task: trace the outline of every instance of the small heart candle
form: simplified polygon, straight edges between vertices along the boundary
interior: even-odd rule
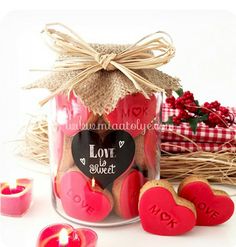
[[[17,179],[13,184],[7,183],[0,183],[0,211],[2,215],[11,216],[20,216],[24,214],[30,206],[32,198],[32,180],[24,178],[20,179]]]
[[[37,247],[91,247],[95,247],[97,242],[97,234],[93,231],[90,229],[84,228],[74,229],[71,225],[67,224],[55,224],[45,227],[40,233],[37,242]]]

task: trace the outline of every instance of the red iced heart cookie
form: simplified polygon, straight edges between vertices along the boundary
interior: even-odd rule
[[[146,159],[144,149],[144,135],[141,134],[134,139],[135,143],[135,153],[134,160],[136,165],[143,171],[147,170],[146,161]]]
[[[87,107],[84,106],[79,97],[76,97],[74,93],[72,91],[69,97],[65,94],[60,94],[55,97],[56,101],[56,110],[57,114],[56,116],[56,120],[58,124],[64,133],[70,136],[74,135],[83,128],[85,124],[94,121],[95,117],[92,113],[88,111]]]
[[[63,153],[63,145],[65,136],[61,128],[55,126],[55,128],[52,128],[50,133],[50,137],[53,141],[53,161],[55,164],[59,164],[60,161]]]
[[[60,199],[60,181],[63,174],[71,168],[73,167],[74,163],[74,161],[71,150],[72,137],[64,134],[60,134],[60,131],[58,131],[58,134],[60,138],[57,139],[58,143],[58,154],[60,158],[59,161],[56,156],[54,162],[58,161],[58,167],[54,182],[54,189],[56,194]]]
[[[146,131],[144,139],[144,148],[146,159],[146,163],[148,167],[153,170],[154,176],[156,175],[156,168],[158,164],[158,147],[159,149],[158,142],[158,131],[154,129],[150,129]]]
[[[197,225],[209,226],[216,225],[223,223],[229,219],[232,215],[234,211],[234,204],[233,202],[226,192],[218,190],[213,190],[207,180],[199,177],[191,176],[183,180],[179,187],[178,194],[183,197],[195,204],[196,209],[197,213]]]
[[[146,125],[150,123],[156,116],[156,103],[157,103],[155,95],[150,96],[150,99],[146,99],[143,94],[139,93],[129,95],[119,101],[116,107],[112,112],[105,116],[105,118],[110,124],[112,129],[121,129],[126,131],[130,133],[134,138],[138,135],[147,127]]]
[[[141,190],[140,194],[139,207],[139,213],[142,225],[144,230],[151,233],[159,235],[165,235],[170,236],[175,235],[179,235],[191,230],[195,226],[196,220],[196,214],[195,209],[193,204],[182,198],[178,197],[172,187],[167,181],[163,180],[153,180],[146,183]]]
[[[68,215],[79,220],[92,222],[96,222],[101,221],[107,217],[111,211],[113,207],[113,200],[109,192],[105,190],[103,190],[96,184],[92,186],[92,181],[79,172],[77,171],[69,171],[64,174],[61,180],[60,187],[60,195],[62,204],[65,211]]]
[[[127,219],[132,218],[136,216],[138,216],[138,207],[139,193],[141,188],[145,182],[145,180],[141,172],[140,172],[136,170],[131,170],[131,172],[125,174],[119,178],[115,180],[114,184],[113,185],[112,191],[115,203],[115,212],[121,217]]]
[[[148,178],[151,179],[155,179],[157,175],[157,171],[156,168],[158,164],[158,155],[157,157],[158,151],[158,134],[157,130],[153,129],[151,129],[146,131],[145,135],[141,134],[134,139],[135,141],[135,155],[134,160],[135,158],[135,163],[143,172],[147,172]]]

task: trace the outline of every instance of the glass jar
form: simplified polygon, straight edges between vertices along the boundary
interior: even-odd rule
[[[62,94],[56,96],[52,101],[52,111],[49,115],[49,140],[52,187],[52,198],[54,207],[59,214],[72,221],[80,224],[92,226],[115,226],[134,222],[138,220],[138,203],[140,187],[147,181],[159,177],[160,147],[160,137],[161,109],[162,97],[161,93],[151,95],[148,100],[140,93],[129,95],[119,100],[117,106],[112,112],[99,116],[94,114],[81,102],[80,98],[72,92],[69,96]]]

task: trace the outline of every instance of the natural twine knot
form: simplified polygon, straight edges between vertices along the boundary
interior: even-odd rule
[[[175,55],[175,49],[172,44],[172,38],[166,33],[161,31],[148,35],[119,53],[101,54],[96,51],[92,46],[85,41],[76,33],[65,25],[58,23],[47,24],[43,32],[47,38],[49,47],[59,54],[59,58],[55,63],[53,71],[76,71],[80,70],[81,72],[63,84],[48,97],[39,103],[42,105],[59,93],[67,91],[69,96],[71,91],[75,88],[77,84],[83,81],[93,74],[103,69],[109,71],[117,69],[126,76],[133,84],[137,92],[141,92],[146,98],[149,98],[148,92],[163,92],[164,90],[145,78],[136,73],[135,70],[146,69],[155,69],[169,62],[169,60]],[[52,28],[50,27],[64,28],[64,32]]]
[[[95,59],[98,63],[99,64],[101,65],[104,70],[111,71],[116,69],[116,67],[110,63],[112,62],[117,55],[118,54],[113,53],[109,54],[104,54],[104,55],[99,53],[97,54],[96,54],[94,58],[95,58]]]

